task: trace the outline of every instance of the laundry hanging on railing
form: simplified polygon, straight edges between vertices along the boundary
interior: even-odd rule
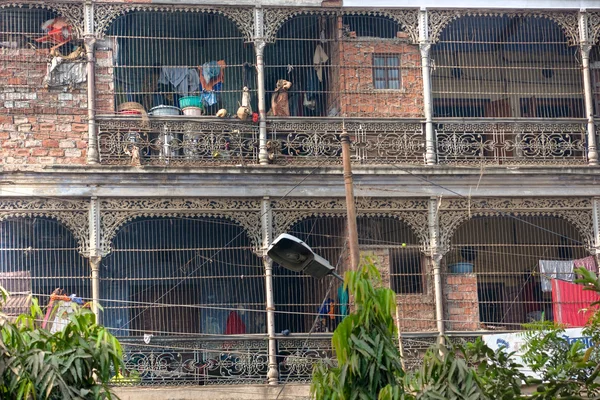
[[[563,324],[569,327],[584,327],[593,313],[597,310],[598,306],[591,306],[592,303],[600,301],[600,295],[592,291],[584,290],[584,286],[556,279],[551,279],[552,291],[553,313],[555,323]]]
[[[574,268],[580,268],[582,267],[588,270],[597,274],[598,272],[596,261],[594,256],[590,256],[580,259],[574,260]]]
[[[567,261],[559,260],[539,260],[539,266],[541,278],[541,287],[543,292],[551,292],[552,290],[551,279],[559,279],[565,281],[572,282],[574,279],[574,275],[573,271],[574,267],[574,261],[572,260]]]
[[[177,93],[183,96],[187,96],[191,93],[197,93],[200,88],[200,80],[198,72],[196,69],[181,67],[162,67],[160,76],[158,82],[160,84],[167,85],[171,85]]]
[[[212,106],[218,102],[217,93],[223,89],[224,79],[224,71],[227,63],[223,60],[218,61],[210,61],[198,67],[201,91],[202,102],[208,106]]]

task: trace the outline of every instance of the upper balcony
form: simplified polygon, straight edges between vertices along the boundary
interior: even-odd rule
[[[252,30],[239,16],[242,11],[251,16],[253,10],[125,6],[111,18],[104,18],[98,26],[103,40],[96,45],[95,84],[95,114],[100,164],[119,165],[161,165],[180,166],[257,164],[261,147],[266,148],[271,165],[340,165],[340,134],[345,130],[351,134],[353,162],[361,165],[425,164],[426,149],[434,148],[437,165],[588,164],[588,135],[581,51],[574,36],[576,19],[558,18],[556,13],[459,13],[430,28],[429,72],[424,72],[423,46],[418,47],[418,10],[374,11],[343,9],[308,9],[266,14],[264,57],[256,57]],[[61,13],[24,7],[0,9],[0,59],[5,72],[0,75],[3,106],[16,128],[15,116],[37,110],[47,119],[65,113],[65,121],[54,119],[55,126],[85,124],[85,88],[78,82],[40,90],[50,45],[38,40],[43,22]],[[600,106],[600,49],[595,45],[591,52],[592,100]],[[259,88],[266,91],[264,124],[258,124]],[[68,54],[79,42],[73,40],[58,51]],[[4,147],[19,146],[11,133]],[[81,58],[69,62],[86,64]],[[429,86],[423,76],[431,77]],[[73,132],[72,126],[61,129]]]

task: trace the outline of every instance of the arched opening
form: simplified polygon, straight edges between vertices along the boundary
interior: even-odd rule
[[[181,334],[196,335],[250,334],[266,332],[265,320],[264,268],[260,258],[254,254],[250,241],[242,228],[234,222],[223,218],[203,217],[167,217],[163,218],[140,218],[128,223],[120,229],[113,241],[112,251],[101,263],[101,288],[104,308],[103,323],[119,336],[138,336],[149,333],[158,336]]]
[[[117,111],[122,103],[133,102],[141,104],[145,111],[161,106],[183,108],[192,106],[201,108],[203,115],[214,116],[219,109],[224,108],[234,114],[242,100],[243,87],[248,87],[256,110],[255,98],[256,84],[254,68],[254,51],[251,44],[245,44],[243,36],[234,23],[224,16],[217,13],[161,11],[157,12],[133,12],[125,14],[112,23],[107,33],[117,44],[114,54],[115,64],[114,74]],[[156,115],[167,115],[162,112],[180,112],[162,107]]]
[[[274,269],[274,297],[277,311],[275,325],[278,332],[288,330],[293,333],[320,332],[332,332],[347,312],[347,298],[342,286],[336,281],[331,288],[329,278],[318,281],[311,277],[297,274],[275,264]],[[423,265],[418,238],[406,224],[397,219],[389,217],[363,217],[358,218],[358,225],[361,255],[370,257],[380,270],[384,286],[390,287],[399,295],[420,295],[428,292],[428,284]],[[289,229],[288,233],[298,237],[304,241],[318,254],[327,259],[342,275],[347,269],[347,233],[345,217],[311,217],[298,222]],[[416,317],[407,309],[402,311],[402,315],[408,320]]]
[[[419,49],[409,43],[408,36],[397,22],[385,16],[359,15],[298,15],[287,21],[278,31],[275,44],[267,47],[265,54],[266,90],[273,93],[279,80],[283,79],[292,83],[282,104],[273,105],[272,116],[277,117],[295,116],[300,117],[327,116],[362,117],[420,117],[422,112],[422,85]]]
[[[0,221],[0,285],[12,293],[11,298],[3,311],[13,315],[28,312],[30,294],[37,298],[41,306],[47,306],[49,298],[55,289],[61,289],[68,295],[74,294],[87,300],[91,297],[90,286],[90,272],[87,260],[79,252],[79,245],[71,232],[60,223],[53,219],[42,217],[29,217],[25,218],[12,218]]]
[[[446,324],[449,330],[508,329],[521,329],[522,324],[542,319],[553,320],[553,294],[548,279],[553,276],[546,266],[543,272],[540,265],[548,262],[552,265],[572,264],[570,272],[559,269],[557,279],[573,281],[573,260],[583,259],[586,255],[584,241],[578,231],[569,223],[561,218],[550,216],[483,216],[473,218],[459,227],[451,240],[450,249],[444,259],[444,293],[446,305]]]
[[[434,103],[434,117],[471,117],[580,118],[584,116],[583,86],[577,46],[569,46],[568,39],[558,24],[546,18],[514,16],[465,16],[451,22],[440,34],[439,42],[433,46],[431,55],[434,68],[432,72],[432,91]]]

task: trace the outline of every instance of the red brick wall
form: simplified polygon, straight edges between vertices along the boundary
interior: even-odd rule
[[[332,62],[340,60],[339,87],[332,86],[332,90],[342,92],[339,99],[341,115],[346,116],[369,117],[379,117],[418,118],[422,116],[423,104],[423,89],[420,54],[417,46],[402,42],[383,39],[351,39],[345,38],[339,45],[339,56],[334,52]],[[372,63],[373,65],[373,54],[400,55],[401,90],[374,90]]]
[[[46,74],[49,49],[0,49],[0,161],[3,165],[68,164],[84,164],[86,159],[87,143],[87,97],[85,86],[65,91],[61,89],[48,89],[44,87],[43,80]]]
[[[0,49],[0,162],[5,165],[85,164],[87,155],[87,92],[85,83],[75,88],[46,88],[43,83],[46,74],[49,55],[49,49]],[[112,65],[112,52],[97,52],[98,63],[96,73],[97,88],[96,107],[99,113],[114,112]]]
[[[397,294],[396,299],[399,315],[399,329],[403,332],[411,332],[436,331],[435,304],[430,280],[427,280],[423,294]],[[379,249],[375,250],[361,250],[361,258],[366,256],[371,258],[376,264],[381,275],[383,287],[391,287],[390,266],[390,255],[388,249]]]
[[[444,290],[445,309],[446,329],[452,331],[468,331],[479,330],[480,326],[479,319],[479,310],[477,290],[477,276],[473,274],[450,274],[445,277],[443,292]]]
[[[96,104],[97,114],[113,114],[115,109],[114,98],[114,80],[113,57],[113,51],[96,51],[95,81],[96,93]]]

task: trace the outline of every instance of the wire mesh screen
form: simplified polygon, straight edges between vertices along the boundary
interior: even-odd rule
[[[127,14],[116,20],[109,29],[108,33],[117,43],[115,71],[115,82],[117,110],[126,113],[149,111],[158,106],[152,114],[159,115],[180,114],[180,109],[189,108],[186,115],[215,115],[219,109],[224,108],[234,114],[243,100],[244,87],[249,88],[248,97],[255,102],[256,83],[253,62],[253,48],[251,44],[246,44],[242,35],[235,25],[227,18],[217,14],[188,12],[165,11],[161,12],[138,12]]]
[[[62,17],[47,9],[24,6],[22,7],[11,7],[0,9],[0,81],[0,90],[4,93],[0,105],[4,114],[74,114],[81,113],[81,105],[68,96],[58,99],[55,94],[49,93],[48,87],[64,87],[65,83],[75,87],[85,82],[85,65],[78,57],[81,53],[75,51],[79,45],[74,28]],[[70,55],[69,61],[64,63],[71,65],[73,70],[82,74],[73,73],[68,76],[59,73],[62,67],[55,65],[52,74],[47,67],[51,53],[65,55]],[[83,105],[85,111],[85,101]]]
[[[300,275],[275,265],[274,272],[274,292],[276,308],[276,331],[287,330],[298,333],[314,331],[319,332],[332,332],[340,321],[349,312],[348,303],[348,295],[336,280],[331,287],[329,278],[318,280],[306,275]],[[384,286],[390,287],[398,293],[423,293],[425,280],[421,266],[418,240],[405,224],[396,219],[384,217],[358,217],[358,225],[361,256],[370,258],[377,266],[380,271]],[[289,233],[305,241],[313,250],[331,263],[341,275],[347,269],[347,234],[345,217],[315,217],[300,221],[290,229]]]
[[[594,270],[595,264],[594,258],[586,258],[586,252],[581,236],[574,227],[564,220],[549,216],[508,217],[475,217],[458,228],[452,240],[449,253],[445,256],[443,270],[444,298],[447,305],[446,315],[448,330],[507,329],[520,329],[522,324],[542,319],[560,321],[555,314],[557,307],[574,304],[582,300],[576,296],[559,298],[551,283],[553,278],[561,282],[572,282],[574,278],[573,267],[585,264]]]
[[[590,56],[590,69],[592,88],[593,107],[594,115],[600,115],[600,46],[594,46],[591,51]]]
[[[583,118],[583,91],[581,67],[577,46],[569,47],[567,39],[559,26],[549,19],[513,16],[467,16],[451,22],[441,34],[439,42],[431,48],[434,67],[432,74],[432,93],[434,101],[434,115],[438,117],[516,117],[539,118]]]
[[[420,117],[422,108],[422,86],[419,49],[408,43],[407,36],[396,22],[384,17],[348,15],[301,15],[287,21],[278,32],[275,44],[267,47],[265,55],[265,87],[271,94],[270,114],[274,116],[312,117],[317,116],[375,117]],[[284,82],[291,84],[286,87]]]
[[[55,289],[63,289],[67,295],[75,294],[79,297],[90,298],[90,273],[87,261],[78,251],[79,246],[72,234],[61,224],[55,220],[43,218],[16,218],[0,221],[0,285],[13,294],[11,303],[13,307],[12,312],[16,314],[27,312],[28,296],[32,294],[37,297],[41,306],[47,305],[51,295]]]
[[[102,322],[121,336],[148,334],[160,335],[179,334],[248,334],[265,332],[265,308],[264,275],[261,259],[254,254],[249,240],[241,227],[229,220],[214,218],[180,219],[175,218],[138,219],[121,228],[113,242],[113,252],[103,260],[101,272],[101,289],[104,309]]]

